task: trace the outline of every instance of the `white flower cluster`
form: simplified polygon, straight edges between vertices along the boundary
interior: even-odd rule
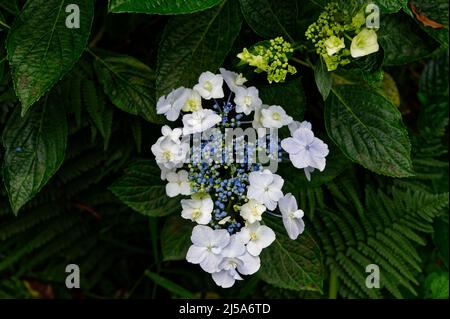
[[[169,197],[184,195],[191,198],[181,200],[181,217],[196,223],[191,236],[192,245],[189,249],[186,258],[188,262],[199,264],[202,269],[211,274],[217,285],[226,288],[233,286],[236,280],[242,280],[241,275],[251,275],[260,269],[260,252],[275,240],[275,232],[262,223],[264,212],[278,210],[280,214],[270,213],[281,217],[289,237],[294,240],[304,231],[303,212],[298,206],[295,198],[291,193],[283,194],[282,189],[284,182],[283,178],[267,169],[251,164],[218,167],[203,163],[196,165],[186,165],[189,152],[189,136],[212,128],[239,127],[239,119],[254,114],[247,122],[252,124],[253,128],[279,129],[284,126],[288,126],[292,136],[281,141],[281,146],[288,154],[294,166],[304,170],[308,180],[315,169],[324,170],[329,147],[314,135],[309,122],[295,122],[280,105],[263,105],[256,88],[243,86],[246,80],[242,75],[220,68],[220,74],[206,72],[201,75],[198,82],[192,89],[181,87],[160,98],[157,104],[157,114],[164,114],[169,121],[177,121],[182,113],[183,128],[172,129],[167,126],[162,127],[162,135],[152,147],[152,151],[161,170],[161,178],[167,181],[166,192]],[[226,82],[230,94],[227,101],[221,106],[217,100],[225,97],[223,82]],[[205,104],[211,99],[212,108],[206,108]],[[229,169],[226,177],[220,174]]]

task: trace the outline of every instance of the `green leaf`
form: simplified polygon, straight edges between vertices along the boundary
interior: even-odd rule
[[[84,51],[90,32],[93,15],[93,0],[32,0],[27,2],[24,8],[12,26],[7,39],[8,60],[11,66],[15,90],[22,104],[22,114],[26,113],[31,106],[37,101],[69,71]],[[68,4],[77,4],[80,9],[80,29],[66,27],[66,19],[69,14],[64,11]]]
[[[403,8],[407,7],[407,0],[378,0],[374,3],[379,6],[381,13],[395,13],[399,11]],[[380,18],[383,19],[383,18],[384,17]]]
[[[410,155],[411,147],[407,132],[402,121],[401,115],[395,106],[380,95],[366,88],[354,85],[342,85],[333,89],[333,93],[329,98],[325,106],[325,123],[328,134],[348,158],[377,173],[394,177],[407,177],[413,175]]]
[[[296,32],[297,28],[296,22],[298,17],[299,8],[298,7],[297,1],[262,0],[261,0],[240,0],[242,11],[246,21],[256,34],[266,38],[273,38],[279,36],[285,36],[290,42],[294,42],[293,38]]]
[[[388,100],[394,105],[397,107],[399,107],[401,103],[400,96],[396,82],[390,74],[386,72],[383,72],[383,79],[379,82],[372,86],[379,94],[383,96]]]
[[[440,253],[447,268],[448,270],[449,254],[449,224],[443,220],[441,219],[436,219],[435,223],[434,224],[434,231],[433,240]]]
[[[18,6],[17,0],[0,0],[0,8],[2,8],[6,11],[14,15],[17,15],[20,11],[19,7]]]
[[[241,17],[237,1],[231,0],[206,11],[194,15],[173,17],[166,26],[158,52],[158,62],[156,84],[157,97],[161,96],[180,86],[190,87],[196,83],[200,74],[206,71],[215,72],[221,65],[231,48],[240,30],[241,24]]]
[[[263,103],[269,105],[278,105],[284,108],[288,114],[298,121],[302,120],[306,109],[306,98],[302,84],[300,79],[297,79],[281,84],[268,85],[260,88],[260,97]]]
[[[420,82],[420,88],[419,93],[425,98],[427,103],[437,101],[447,101],[449,93],[449,57],[448,53],[447,53],[435,59],[430,61],[426,66],[421,75]]]
[[[422,29],[439,42],[444,46],[448,48],[449,19],[449,2],[446,0],[436,0],[432,1],[426,0],[414,0],[413,3],[415,5],[418,12],[424,15],[428,18],[443,25],[445,27],[438,29],[432,28],[424,25],[421,21],[416,21]]]
[[[103,87],[105,92],[109,97],[113,104],[124,111],[134,115],[139,115],[148,121],[154,123],[161,123],[161,119],[156,114],[156,109],[154,81],[154,72],[146,65],[132,57],[126,56],[109,56],[104,58],[96,57],[95,64],[95,70],[99,80]]]
[[[322,96],[324,101],[326,100],[331,90],[332,85],[332,81],[331,72],[328,71],[326,66],[322,58],[319,58],[315,66],[314,71],[315,81],[318,89]]]
[[[105,143],[105,150],[108,144],[111,133],[113,118],[113,110],[108,106],[106,102],[106,98],[102,90],[98,88],[98,87],[94,81],[85,79],[82,85],[82,94],[85,106],[96,128],[97,128],[104,139]]]
[[[191,292],[185,288],[182,287],[170,280],[166,278],[161,276],[158,274],[147,270],[145,273],[147,277],[148,277],[158,285],[171,292],[180,297],[185,298],[195,298],[195,294]]]
[[[222,2],[224,0],[157,0],[159,1],[151,0],[109,0],[109,11],[115,13],[129,12],[150,14],[169,15],[192,13],[210,8]]]
[[[68,132],[64,108],[62,106],[61,101],[52,96],[46,96],[36,107],[29,111],[23,119],[20,114],[20,109],[16,107],[4,130],[3,137],[3,144],[6,150],[3,167],[3,175],[12,208],[16,214],[22,206],[35,196],[50,179],[60,167],[64,159]]]
[[[110,186],[110,190],[125,204],[143,215],[155,217],[168,215],[178,210],[181,211],[179,199],[175,198],[170,198],[166,196],[165,187],[160,179],[160,171],[154,162],[147,160],[136,160],[126,169],[125,174]]]
[[[449,276],[448,272],[433,272],[426,277],[425,284],[425,298],[442,299],[449,299]]]
[[[361,72],[363,76],[366,80],[370,80],[373,76],[376,81],[379,76],[380,71],[382,77],[382,73],[381,69],[383,62],[384,56],[384,52],[382,46],[378,52],[373,53],[366,56],[352,59],[353,70],[357,70]]]
[[[444,128],[448,122],[449,109],[448,104],[449,89],[448,85],[449,81],[449,55],[447,53],[429,62],[424,69],[420,78],[419,93],[419,97],[422,104],[419,116],[419,124],[420,128],[430,127],[432,131],[437,131],[438,126]]]
[[[191,243],[190,239],[192,231],[193,225],[185,220],[178,216],[173,216],[166,221],[162,230],[161,237],[161,242],[163,258],[164,261],[170,261],[185,260],[187,252]]]
[[[399,65],[409,63],[423,58],[429,56],[432,52],[438,48],[438,43],[430,37],[407,15],[403,13],[393,14],[383,16],[380,21],[380,29],[378,32],[379,42],[383,48],[385,53],[383,65]]]
[[[306,232],[300,235],[298,239],[294,241],[288,237],[281,221],[275,221],[267,217],[265,223],[276,232],[276,240],[268,247],[261,252],[261,268],[259,272],[260,277],[265,281],[270,284],[280,288],[296,290],[298,291],[305,290],[322,292],[323,274],[323,269],[320,248],[310,235]]]

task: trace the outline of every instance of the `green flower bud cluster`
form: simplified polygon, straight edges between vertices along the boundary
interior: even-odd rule
[[[256,67],[255,72],[259,73],[266,72],[269,83],[276,82],[284,82],[288,74],[295,74],[297,71],[295,67],[289,64],[289,59],[294,50],[290,42],[286,42],[282,37],[278,37],[253,47],[249,50],[244,48],[242,52],[237,55],[241,62]]]
[[[350,58],[351,56],[350,51],[345,44],[345,39],[349,38],[348,34],[358,34],[365,22],[365,16],[362,10],[352,17],[348,11],[340,9],[338,2],[332,2],[327,4],[317,21],[309,26],[305,34],[307,39],[311,41],[314,45],[317,53],[322,57],[327,66],[328,71],[334,71],[340,66],[346,65],[351,62]]]

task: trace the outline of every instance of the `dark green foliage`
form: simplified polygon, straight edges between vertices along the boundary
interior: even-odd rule
[[[381,174],[396,177],[405,177],[413,175],[411,167],[409,139],[400,114],[394,105],[378,94],[367,89],[355,86],[344,85],[333,88],[332,95],[325,105],[325,121],[328,134],[344,153],[351,159],[369,169]]]
[[[259,274],[263,280],[277,287],[299,291],[305,290],[322,292],[323,270],[321,265],[322,259],[321,253],[319,247],[309,233],[305,233],[297,241],[292,241],[287,235],[282,224],[279,220],[275,221],[271,220],[265,223],[275,231],[277,237],[274,243],[261,253],[261,269]]]
[[[127,12],[135,12],[153,14],[179,14],[190,13],[207,9],[223,1],[221,0],[165,0],[156,2],[151,0],[109,0],[109,10],[114,13]]]
[[[36,195],[55,173],[63,162],[67,141],[67,127],[64,107],[60,107],[61,97],[47,96],[37,105],[22,118],[17,107],[7,123],[3,132],[3,144],[6,150],[5,157],[3,177],[10,199],[11,205],[15,213],[27,202]]]
[[[16,93],[22,104],[22,114],[26,113],[31,106],[40,98],[59,80],[69,71],[82,54],[87,42],[93,17],[93,2],[89,0],[70,1],[66,0],[36,0],[27,2],[8,34],[6,45]],[[70,4],[75,4],[83,8],[83,13],[80,17],[80,29],[72,29],[67,27],[65,9]]]
[[[175,199],[169,199],[165,198],[165,187],[161,182],[159,177],[160,173],[159,169],[152,160],[139,160],[130,164],[124,175],[109,188],[121,201],[142,214],[149,216],[164,216],[170,214],[179,209],[179,200]]]
[[[171,18],[165,27],[158,53],[158,64],[156,82],[156,92],[158,97],[166,94],[180,86],[192,86],[196,83],[199,76],[205,69],[215,73],[223,62],[240,30],[241,24],[241,18],[237,0],[225,0],[223,3],[207,11],[190,16],[179,16]]]

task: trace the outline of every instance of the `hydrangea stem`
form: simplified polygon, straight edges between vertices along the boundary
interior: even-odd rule
[[[329,292],[329,299],[335,299],[337,298],[338,286],[338,278],[337,273],[335,270],[331,269],[330,273]]]
[[[8,29],[10,29],[10,26],[8,25],[4,22],[0,20],[0,25]]]
[[[313,66],[309,63],[294,57],[292,57],[291,60],[295,62],[300,64],[309,68],[313,68]]]
[[[270,215],[275,217],[282,218],[282,215],[281,214],[277,214],[273,212],[269,211],[264,212]]]
[[[344,35],[348,40],[352,41],[354,39],[348,35],[349,34],[344,33]]]

